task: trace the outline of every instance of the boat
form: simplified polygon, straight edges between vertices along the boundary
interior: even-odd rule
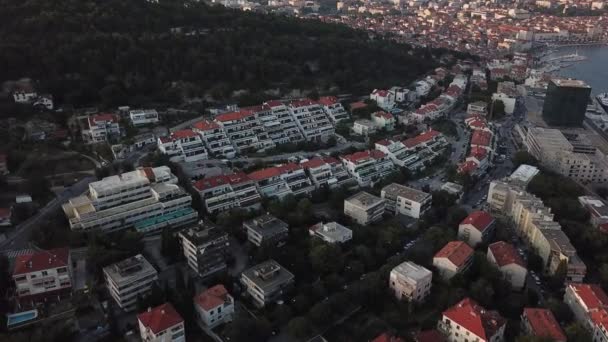
[[[601,93],[596,96],[596,99],[601,106],[608,112],[608,93]]]

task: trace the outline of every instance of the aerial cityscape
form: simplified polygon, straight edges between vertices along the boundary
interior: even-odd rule
[[[61,342],[229,342],[252,341],[287,342],[608,342],[608,0],[506,0],[502,1],[356,0],[0,0],[0,181],[0,342]]]

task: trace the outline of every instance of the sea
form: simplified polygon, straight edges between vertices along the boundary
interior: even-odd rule
[[[599,46],[592,46],[562,47],[558,48],[550,55],[551,57],[576,53],[587,57],[587,60],[576,62],[571,66],[556,71],[555,74],[560,76],[565,77],[583,80],[592,87],[592,94],[596,95],[600,93],[608,92],[608,46],[603,45]]]

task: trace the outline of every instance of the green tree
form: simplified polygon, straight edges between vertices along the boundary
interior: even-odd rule
[[[309,255],[311,263],[316,272],[323,274],[335,273],[340,271],[344,267],[344,262],[342,254],[340,247],[336,245],[324,244],[320,244],[313,247],[311,250]]]
[[[528,152],[524,150],[520,150],[515,153],[512,159],[513,164],[515,168],[519,167],[520,165],[525,164],[533,166],[538,166],[539,164],[538,160],[531,154]]]
[[[569,341],[586,342],[592,342],[592,337],[588,330],[584,327],[582,323],[573,323],[569,325],[565,328],[565,332],[567,337]]]
[[[310,322],[305,316],[299,316],[292,319],[287,326],[287,330],[290,335],[296,338],[302,338],[307,337],[311,332],[312,327]]]

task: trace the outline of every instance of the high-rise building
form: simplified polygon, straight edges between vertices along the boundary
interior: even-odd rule
[[[199,224],[180,231],[178,235],[182,248],[183,253],[187,261],[189,267],[200,277],[207,277],[217,273],[223,271],[227,268],[226,259],[228,254],[229,238],[227,233],[215,225],[205,222],[200,222]]]
[[[549,83],[543,107],[542,115],[545,122],[550,125],[559,126],[581,126],[585,116],[586,109],[591,93],[591,87],[584,82],[579,80],[565,79],[552,79]]]
[[[158,278],[158,274],[155,268],[140,254],[137,255],[106,267],[103,270],[106,285],[111,296],[116,302],[120,308],[127,312],[136,309],[137,297],[144,297],[150,292],[152,285]]]

